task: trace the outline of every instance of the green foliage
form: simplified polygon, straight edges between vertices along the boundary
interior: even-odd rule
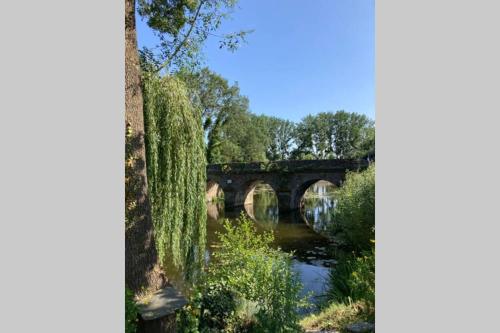
[[[374,123],[364,115],[342,111],[333,112],[325,112],[305,117],[297,126],[295,133],[295,140],[297,147],[293,153],[294,159],[310,159],[305,156],[312,156],[316,159],[347,158],[360,158],[365,156],[370,153],[374,153],[375,146],[374,135]]]
[[[373,122],[363,115],[354,113],[349,113],[342,111],[338,111],[332,116],[331,124],[333,139],[333,148],[335,155],[339,158],[355,158],[366,153],[361,146],[365,144],[364,140],[368,139],[365,132],[373,128]]]
[[[235,106],[223,126],[221,126],[218,139],[218,144],[215,148],[211,150],[211,158],[210,163],[247,162],[254,161],[266,161],[266,146],[267,138],[265,130],[260,122],[258,117],[248,111],[248,101],[243,104]]]
[[[232,103],[235,103],[237,99],[242,98],[239,94],[239,88],[236,84],[231,86],[226,79],[206,68],[196,71],[192,71],[186,68],[182,68],[176,75],[186,84],[191,100],[194,105],[202,110],[202,119],[204,130],[207,131],[215,126],[217,119],[222,123],[228,114],[228,109]]]
[[[300,325],[307,330],[334,330],[344,332],[345,326],[352,323],[362,321],[368,321],[373,322],[375,319],[375,258],[374,245],[371,250],[363,252],[359,257],[354,254],[345,255],[341,257],[336,265],[330,272],[328,294],[327,292],[328,303],[319,313],[310,315],[301,320]]]
[[[201,295],[202,294],[198,293],[191,297],[190,304],[184,307],[184,308],[177,312],[176,316],[177,330],[180,333],[193,333],[206,332],[207,330],[200,329],[200,320],[199,320],[201,312],[200,310],[201,306]]]
[[[198,67],[201,62],[201,52],[203,43],[218,30],[223,20],[231,14],[237,2],[237,0],[138,0],[138,12],[141,17],[146,20],[148,25],[155,33],[159,40],[159,44],[151,48],[144,48],[142,53],[152,63],[156,63],[155,69],[166,68]],[[221,35],[216,35],[219,40],[220,47],[232,51],[236,50],[250,31],[242,31]],[[159,50],[155,54],[152,50]]]
[[[137,329],[138,314],[138,310],[136,304],[134,300],[134,295],[132,291],[127,288],[125,290],[125,333],[135,333]]]
[[[190,324],[197,323],[199,331],[226,332],[240,332],[244,331],[265,332],[299,332],[297,308],[305,305],[305,301],[298,296],[301,287],[297,274],[291,270],[291,255],[271,247],[273,239],[272,233],[257,234],[253,223],[247,218],[242,215],[236,225],[232,225],[227,219],[224,223],[224,233],[218,234],[220,244],[211,261],[203,283],[200,287],[200,292],[180,316],[181,322]],[[185,332],[194,332],[193,327],[188,325]]]
[[[209,163],[218,163],[242,160],[246,158],[260,158],[263,154],[256,156],[254,146],[261,147],[260,141],[264,138],[250,129],[251,116],[248,112],[248,98],[241,96],[238,84],[230,85],[226,79],[204,67],[201,71],[191,71],[184,69],[177,74],[187,85],[192,104],[202,109],[202,120],[207,140],[207,159]]]
[[[167,1],[161,0],[138,0],[138,14],[147,19],[147,24],[153,29],[161,33],[167,33],[173,35],[177,34],[182,27],[184,26],[187,20],[187,15],[195,10],[197,6],[197,0],[171,0]]]
[[[294,137],[295,125],[294,123],[288,120],[284,120],[279,118],[261,115],[257,117],[259,122],[259,126],[266,135],[267,139],[264,143],[265,145],[267,159],[272,161],[289,159],[292,149]]]
[[[130,125],[127,123],[125,135],[125,225],[127,230],[132,227],[136,221],[136,215],[135,211],[138,206],[136,200],[136,194],[140,185],[138,177],[134,177],[136,171],[136,163],[138,159],[134,150],[133,139],[134,141],[134,134]]]
[[[347,303],[350,301],[365,301],[369,306],[374,307],[375,303],[375,257],[374,246],[372,250],[363,252],[359,257],[352,255],[347,256],[341,259],[330,273],[329,293],[329,298],[335,302],[340,303]]]
[[[263,115],[258,116],[250,112],[248,98],[242,96],[237,84],[232,85],[224,78],[206,68],[199,70],[183,68],[175,75],[186,83],[192,103],[202,110],[202,120],[207,142],[207,163],[249,162],[254,161],[271,161],[293,159],[361,158],[374,155],[375,134],[373,122],[363,115],[341,111],[335,113],[327,112],[307,116],[298,125],[290,121]],[[143,63],[148,63],[143,58]]]
[[[354,250],[350,255],[337,255],[338,262],[330,273],[328,296],[329,305],[318,314],[309,316],[302,321],[301,325],[306,329],[343,330],[347,324],[359,321],[373,321],[375,313],[375,256],[374,243],[375,203],[375,165],[371,164],[367,170],[358,173],[354,172],[348,173],[345,182],[336,194],[337,202],[333,216],[334,224],[331,231],[337,238],[344,240],[345,244]]]
[[[361,142],[359,146],[360,147],[359,152],[355,157],[361,157],[359,158],[369,157],[373,159],[375,155],[375,127],[366,127],[368,128],[364,128],[361,132]]]
[[[146,73],[144,77],[144,96],[148,187],[150,198],[158,252],[161,261],[166,265],[167,261],[177,268],[184,268],[188,262],[192,268],[194,263],[201,263],[205,249],[206,219],[205,190],[206,182],[206,163],[204,150],[203,131],[200,120],[200,111],[192,107],[183,82],[173,77],[167,76],[162,78],[156,74]]]
[[[342,240],[350,247],[357,251],[369,250],[372,244],[371,242],[375,237],[375,164],[371,164],[367,170],[358,173],[354,172],[349,172],[344,183],[337,193],[337,203],[334,210],[333,217],[334,224],[331,231],[338,239]]]

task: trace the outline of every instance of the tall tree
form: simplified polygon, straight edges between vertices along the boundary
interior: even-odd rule
[[[286,160],[290,158],[294,143],[294,139],[295,125],[292,121],[286,120],[281,120],[278,126],[273,133],[273,137],[276,147],[277,145],[278,156],[277,156],[279,160]]]
[[[244,98],[245,103],[233,108],[230,115],[226,120],[223,126],[221,126],[217,136],[217,145],[214,145],[211,151],[211,158],[208,163],[248,162],[255,161],[266,161],[266,146],[268,138],[259,118],[247,110],[248,106],[248,101]]]
[[[141,86],[141,72],[138,54],[135,16],[136,0],[125,0],[125,72],[126,146],[126,267],[126,285],[135,292],[144,287],[152,290],[160,288],[166,281],[159,264],[151,215],[151,208],[148,196],[148,181],[146,171],[146,156],[144,131],[143,97]],[[219,27],[222,19],[227,15],[225,9],[233,7],[237,0],[138,0],[139,13],[162,41],[160,45],[160,54],[155,55],[151,52],[144,52],[145,56],[150,55],[155,59],[150,63],[155,65],[154,70],[158,72],[168,69],[173,64],[185,63],[185,59],[198,59],[201,43],[207,39],[209,34]],[[222,36],[221,45],[234,50],[248,32],[242,32]]]
[[[336,158],[354,158],[359,157],[364,153],[362,146],[364,137],[369,134],[365,133],[374,126],[373,121],[372,121],[364,115],[342,111],[337,111],[333,116],[331,127],[332,127],[333,144],[332,149],[334,150]]]
[[[216,114],[215,118],[210,127],[207,128],[207,161],[210,163],[220,163],[223,161],[227,162],[233,158],[227,156],[240,156],[242,151],[240,146],[235,146],[236,140],[239,136],[234,134],[230,129],[230,126],[238,123],[246,127],[248,120],[247,116],[248,102],[247,98],[239,95],[239,89],[236,90],[236,95],[226,100],[220,111]],[[232,145],[228,145],[228,143],[232,143]],[[227,154],[232,151],[233,153]],[[241,153],[235,153],[239,151]]]
[[[141,85],[141,77],[137,46],[135,18],[135,0],[125,0],[125,109],[126,131],[126,183],[125,187],[126,201],[125,263],[125,280],[127,287],[136,292],[143,288],[155,290],[161,288],[165,281],[164,275],[158,263],[158,258],[155,244],[153,226],[151,215],[151,209],[148,196],[146,166],[146,157],[144,135],[143,99]]]
[[[262,126],[267,136],[266,155],[267,159],[272,161],[289,159],[294,141],[295,124],[291,121],[269,116],[262,115],[258,117],[262,121]]]
[[[238,0],[139,0],[139,13],[153,30],[159,40],[159,44],[152,48],[144,48],[144,54],[154,62],[158,64],[156,71],[179,69],[185,66],[192,67],[198,67],[201,63],[200,55],[203,43],[210,35],[218,38],[220,47],[233,51],[237,49],[251,30],[219,35],[213,33],[220,27],[223,19],[228,17]]]
[[[297,125],[295,137],[297,146],[292,155],[294,159],[305,159],[358,158],[368,155],[374,155],[374,122],[364,115],[342,111],[338,111],[334,113],[328,112],[320,113],[316,115],[308,115]]]
[[[244,97],[240,95],[238,84],[230,85],[226,79],[204,67],[199,71],[193,71],[183,67],[177,74],[180,79],[184,81],[188,89],[192,103],[202,111],[202,121],[206,136],[213,127],[218,119],[221,123],[228,114],[228,109],[231,108],[231,104],[235,104]]]
[[[317,125],[316,118],[312,115],[308,115],[297,125],[295,133],[295,138],[297,146],[295,150],[293,151],[292,156],[293,159],[315,159],[319,158],[317,145],[318,145]]]
[[[360,153],[358,157],[363,158],[368,157],[372,159],[375,157],[375,127],[373,126],[374,127],[369,127],[364,129],[361,134]]]
[[[206,68],[199,71],[194,71],[184,68],[176,75],[185,82],[188,88],[192,103],[202,111],[202,119],[205,136],[207,140],[207,162],[212,163],[220,162],[226,160],[221,148],[224,133],[228,134],[228,128],[226,124],[230,121],[234,124],[237,119],[240,124],[245,124],[250,120],[243,116],[244,113],[248,113],[248,99],[240,94],[239,88],[237,84],[230,85],[226,79]],[[230,156],[239,159],[243,151],[237,147],[232,145],[226,145],[226,152],[231,152]],[[235,139],[235,135],[230,135],[230,139]]]

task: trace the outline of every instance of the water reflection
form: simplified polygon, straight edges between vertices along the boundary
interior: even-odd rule
[[[338,188],[330,182],[322,181],[318,181],[309,188],[305,193],[302,199],[301,206],[301,211],[304,216],[305,221],[317,232],[322,233],[327,232],[328,226],[334,223],[333,218],[333,211],[337,201],[335,198]]]
[[[221,218],[224,212],[224,202],[210,202],[208,203],[207,204],[207,212],[208,218],[213,220],[217,220]]]
[[[274,230],[274,246],[278,247],[289,253],[293,253],[293,269],[300,273],[301,279],[304,286],[302,293],[313,293],[313,303],[317,303],[318,298],[324,294],[329,268],[336,263],[328,251],[330,241],[320,234],[326,230],[328,224],[332,222],[332,211],[335,206],[335,186],[327,182],[317,182],[307,191],[302,201],[302,210],[279,216],[278,198],[271,187],[264,184],[258,185],[254,191],[253,204],[245,206],[246,213],[255,221],[258,232]],[[238,217],[239,212],[224,212],[223,203],[208,203],[207,236],[207,259],[217,239],[216,233],[224,231],[221,222],[224,217],[232,221]]]
[[[171,284],[187,296],[191,295],[192,289],[200,279],[203,269],[207,262],[206,250],[206,239],[204,234],[200,235],[198,239],[194,239],[191,246],[187,250],[186,259],[182,266],[177,265],[172,261],[172,257],[168,256],[165,259],[163,263],[163,268],[168,279]]]
[[[310,301],[314,304],[318,304],[321,302],[327,291],[327,284],[329,276],[329,269],[325,267],[318,265],[307,264],[297,260],[293,261],[293,271],[300,273],[301,280],[303,287],[299,295],[302,297],[309,295],[313,295]],[[300,312],[302,313],[310,312],[312,310],[305,310]]]
[[[310,301],[314,304],[319,303],[320,299],[324,294],[324,290],[328,280],[328,270],[335,262],[327,251],[330,243],[328,239],[320,235],[310,228],[304,221],[302,216],[297,212],[291,213],[287,215],[278,217],[276,209],[267,209],[259,206],[259,201],[254,202],[255,217],[263,217],[259,220],[255,219],[257,232],[261,232],[273,230],[274,234],[274,246],[288,252],[293,254],[293,270],[299,273],[303,287],[301,295],[311,295]],[[217,233],[224,232],[221,221],[226,218],[233,222],[238,216],[239,212],[226,212],[220,211],[218,220],[213,218],[214,214],[209,215],[207,221],[207,262],[211,252],[215,250],[214,246],[217,241]],[[216,204],[208,204],[214,206],[210,209],[216,209]],[[314,308],[309,309],[311,312]]]
[[[311,301],[316,304],[319,297],[324,294],[324,289],[327,283],[329,267],[335,264],[335,256],[328,252],[330,241],[325,237],[321,235],[332,221],[332,211],[335,206],[335,186],[327,182],[317,182],[305,193],[301,206],[301,210],[279,215],[279,209],[277,196],[270,186],[263,184],[257,185],[253,193],[253,204],[245,206],[245,211],[254,220],[258,232],[273,230],[274,234],[274,246],[293,254],[293,269],[300,273],[303,289],[302,294],[312,293],[313,297]],[[207,218],[206,245],[201,239],[189,250],[187,266],[180,270],[173,269],[174,265],[170,263],[166,263],[165,267],[170,280],[177,288],[189,295],[192,284],[197,280],[203,265],[208,263],[211,253],[216,249],[212,246],[217,242],[217,234],[224,231],[221,221],[225,218],[235,221],[241,212],[225,212],[224,208],[223,193],[213,190],[214,194],[207,204]],[[205,256],[198,256],[199,251],[204,249]],[[199,257],[204,257],[200,262]]]
[[[245,206],[245,210],[249,216],[264,227],[270,228],[274,228],[278,224],[279,218],[279,213],[278,200],[276,195],[273,189],[269,185],[265,184],[258,184],[253,192],[253,204],[247,205]]]

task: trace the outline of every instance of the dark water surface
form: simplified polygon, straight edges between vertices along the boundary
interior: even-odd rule
[[[332,223],[331,214],[335,204],[335,187],[327,182],[320,181],[311,186],[304,196],[301,211],[292,213],[285,216],[279,216],[279,209],[275,193],[268,186],[260,185],[256,188],[254,195],[254,204],[245,206],[245,211],[255,222],[258,231],[273,230],[275,239],[274,245],[288,252],[294,252],[293,269],[300,273],[301,281],[304,285],[303,294],[312,293],[311,302],[317,303],[325,291],[329,269],[336,262],[327,252],[330,241],[319,233],[324,232],[328,223]],[[237,217],[237,213],[225,213],[223,204],[208,203],[207,236],[207,247],[208,253],[214,249],[210,246],[215,244],[217,240],[216,231],[222,231],[221,221],[224,217],[234,221]]]

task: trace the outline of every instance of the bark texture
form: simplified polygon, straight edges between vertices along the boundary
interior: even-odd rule
[[[158,258],[155,245],[153,225],[151,215],[151,210],[147,190],[146,157],[144,134],[143,95],[142,97],[140,64],[138,55],[135,19],[135,0],[125,0],[125,110],[127,135],[126,144],[131,158],[126,160],[126,200],[130,199],[126,208],[127,220],[128,220],[125,235],[125,278],[126,286],[136,293],[143,289],[154,291],[163,287],[167,281],[158,262]]]

